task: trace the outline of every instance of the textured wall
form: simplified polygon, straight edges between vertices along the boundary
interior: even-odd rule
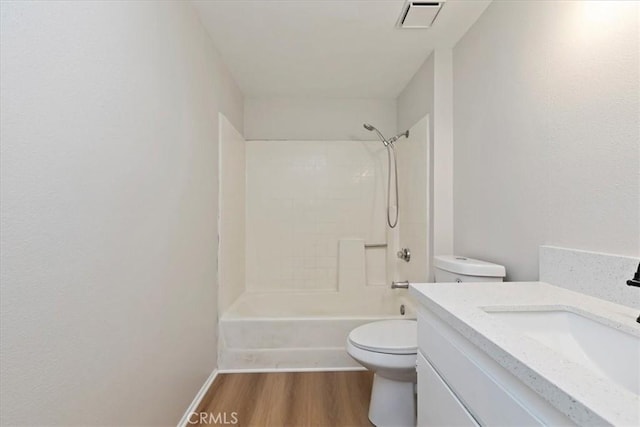
[[[377,140],[376,136],[363,128],[363,123],[370,123],[378,128],[383,134],[391,136],[396,132],[396,103],[394,99],[356,99],[324,98],[316,97],[314,98],[248,98],[245,103],[245,124],[244,133],[247,140]]]
[[[637,2],[493,2],[454,50],[454,129],[455,249],[458,253],[505,264],[509,280],[532,280],[538,277],[538,245],[546,244],[633,256],[640,254],[640,76],[639,15]]]
[[[452,90],[452,54],[450,49],[437,49],[424,62],[397,99],[397,122],[401,131],[413,126],[428,115],[429,141],[429,154],[428,177],[431,182],[429,198],[431,202],[429,208],[428,219],[431,236],[428,241],[430,252],[435,255],[453,253],[453,179]]]
[[[429,155],[429,120],[425,117],[411,128],[409,138],[398,140],[395,145],[397,156],[400,204],[399,217],[399,241],[400,247],[408,247],[411,251],[411,259],[409,263],[399,259],[395,258],[395,264],[398,268],[399,279],[414,282],[425,282],[429,281],[431,258],[429,254],[431,249],[429,245],[431,239],[429,227]]]
[[[434,61],[435,53],[432,53],[423,63],[397,98],[397,124],[400,131],[408,129],[414,125],[426,115],[433,115],[434,109],[434,83],[435,63]]]
[[[216,364],[216,281],[218,182],[218,110],[222,110],[236,127],[242,129],[243,97],[227,72],[188,2],[27,2],[1,3],[1,298],[1,425],[174,425]]]

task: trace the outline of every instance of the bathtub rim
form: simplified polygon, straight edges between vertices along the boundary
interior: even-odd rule
[[[316,314],[307,314],[303,313],[293,314],[288,313],[284,316],[259,314],[248,314],[238,310],[239,306],[247,303],[246,299],[253,297],[268,297],[272,298],[280,294],[296,297],[302,297],[316,295],[322,295],[336,297],[345,296],[343,292],[332,290],[290,291],[258,292],[244,291],[219,317],[220,320],[233,320],[237,319],[266,320],[272,321],[281,320],[285,321],[298,320],[320,320],[341,319],[345,320],[350,319],[416,319],[416,306],[407,292],[403,292],[404,295],[394,294],[399,291],[393,291],[385,289],[381,289],[376,292],[377,296],[385,298],[387,291],[389,296],[402,297],[402,301],[397,301],[399,307],[404,304],[408,309],[407,314],[391,313],[347,313],[342,312],[338,313]],[[360,294],[355,293],[348,296],[357,296]]]

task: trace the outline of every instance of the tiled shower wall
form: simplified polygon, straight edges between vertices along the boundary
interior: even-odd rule
[[[353,238],[362,239],[367,243],[385,243],[386,169],[386,151],[379,141],[248,141],[246,148],[247,175],[246,194],[246,283],[248,291],[301,290],[337,290],[338,246],[339,239]],[[385,284],[385,249],[367,249],[367,284]]]

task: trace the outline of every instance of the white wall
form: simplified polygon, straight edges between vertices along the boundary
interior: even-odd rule
[[[433,255],[453,253],[453,237],[454,233],[453,212],[453,74],[452,51],[448,49],[437,49],[434,55],[434,98],[432,158],[433,178],[433,237]]]
[[[429,282],[431,261],[430,252],[431,231],[429,227],[429,173],[430,169],[429,124],[428,117],[423,117],[410,130],[409,139],[399,139],[395,144],[397,157],[399,188],[399,200],[400,204],[398,229],[400,247],[408,247],[411,252],[411,259],[409,263],[397,258],[395,252],[391,254],[398,269],[398,279],[414,282]]]
[[[363,123],[370,123],[378,128],[385,135],[392,136],[396,131],[396,103],[395,99],[309,98],[248,98],[245,103],[245,125],[244,132],[246,140],[377,140],[377,136],[363,128]]]
[[[635,2],[493,2],[454,49],[455,252],[505,264],[510,280],[531,280],[538,278],[538,246],[544,244],[634,256],[640,254],[640,87],[639,4]]]
[[[246,210],[246,145],[243,137],[221,113],[219,119],[220,132],[219,141],[220,198],[219,203],[219,252],[218,263],[219,285],[219,312],[221,316],[226,310],[245,290],[245,270],[246,254],[245,250]]]
[[[423,63],[397,98],[397,122],[399,130],[409,129],[425,116],[434,114],[434,93],[435,53],[432,53]]]
[[[434,184],[429,188],[430,194],[429,218],[431,235],[429,241],[430,253],[436,255],[453,253],[453,178],[452,91],[452,55],[450,49],[438,48],[429,56],[397,98],[397,120],[400,131],[412,127],[425,116],[429,116],[430,147],[429,180]]]
[[[45,424],[52,425],[174,425],[216,364],[216,282],[218,111],[222,110],[237,128],[243,128],[243,99],[188,2],[17,2],[1,3],[1,299],[1,425]]]

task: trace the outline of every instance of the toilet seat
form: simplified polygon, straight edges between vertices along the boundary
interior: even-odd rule
[[[362,350],[386,354],[409,355],[413,355],[417,354],[417,322],[414,320],[397,319],[399,320],[391,320],[379,321],[366,324],[352,330],[348,338],[349,342],[354,346]]]

